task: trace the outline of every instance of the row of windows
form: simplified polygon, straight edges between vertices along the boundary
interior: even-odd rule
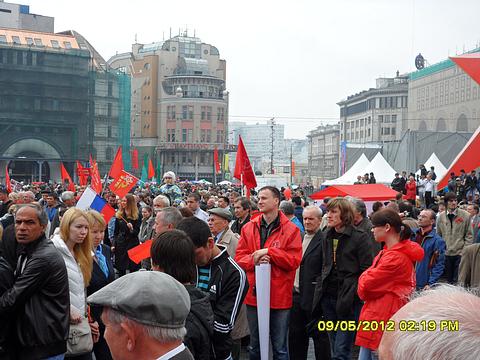
[[[87,111],[87,102],[76,101],[78,102],[70,101],[66,101],[55,99],[42,98],[44,99],[29,97],[13,97],[0,97],[0,109],[15,111],[54,111],[77,112],[83,112]]]
[[[397,119],[397,115],[379,115],[378,118],[379,123],[396,123]]]
[[[369,115],[368,118],[357,119],[357,120],[347,122],[346,124],[346,128],[347,130],[350,129],[367,126],[367,125],[371,125],[371,118]],[[343,130],[343,123],[342,122],[341,126]]]
[[[63,41],[61,44],[58,40],[50,39],[50,44],[44,44],[41,38],[24,37],[22,40],[19,36],[13,35],[11,37],[11,43],[18,45],[24,45],[40,47],[50,46],[57,49],[61,48],[70,49],[72,48],[72,44],[68,41]],[[6,35],[0,33],[0,44],[5,44],[9,43]],[[63,44],[63,46],[60,45]]]
[[[425,87],[417,90],[417,101],[416,106],[417,110],[426,110],[461,102],[476,100],[478,95],[478,86],[472,84],[469,78],[466,82],[463,76],[461,83],[458,78],[454,81],[453,79],[434,85]],[[458,85],[459,81],[461,85],[459,89]],[[455,90],[454,87],[454,82],[455,84]]]
[[[406,108],[408,99],[407,96],[391,96],[389,97],[382,97],[372,98],[362,102],[352,105],[345,107],[340,107],[340,116],[343,117],[350,116],[355,114],[364,112],[368,110],[377,109],[387,109],[402,108]]]
[[[175,154],[168,154],[165,159],[165,165],[193,165],[195,161],[195,153],[191,152],[183,152],[177,155]],[[200,152],[198,156],[198,161],[199,165],[213,165],[213,154],[210,153]]]
[[[178,138],[176,129],[167,129],[167,142],[174,142],[191,143],[195,142],[194,137],[193,129],[182,129],[181,134],[181,138]],[[199,139],[201,143],[213,143],[211,142],[219,143],[223,143],[225,140],[225,134],[224,130],[219,130],[215,132],[210,129],[201,129],[200,132],[200,139]]]
[[[44,55],[45,54],[31,51],[18,51],[7,49],[0,49],[0,64],[24,65],[31,66],[40,66],[44,65]]]
[[[183,105],[181,108],[181,120],[194,120],[194,105]],[[213,110],[211,106],[201,106],[201,111],[200,116],[201,120],[205,120],[210,121],[212,120],[212,112]],[[173,120],[177,119],[176,106],[174,105],[168,105],[167,108],[167,120]],[[225,117],[225,109],[222,107],[218,107],[216,117],[217,121],[224,121]]]

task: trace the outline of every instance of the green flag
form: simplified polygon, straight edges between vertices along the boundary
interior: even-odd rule
[[[141,175],[141,181],[143,182],[147,182],[148,180],[148,154],[146,153],[144,154],[144,158],[143,165]]]

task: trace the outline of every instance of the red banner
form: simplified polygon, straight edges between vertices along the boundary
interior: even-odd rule
[[[139,179],[134,176],[126,171],[122,170],[118,177],[109,185],[110,190],[121,198],[122,198],[135,186]]]
[[[75,191],[75,185],[72,180],[68,172],[64,166],[62,162],[61,164],[61,173],[62,183],[68,182],[68,190],[71,191]]]
[[[86,167],[83,167],[79,161],[76,162],[77,171],[77,175],[79,179],[79,184],[82,186],[86,186],[87,184],[88,177],[90,176],[90,169]]]
[[[91,187],[97,194],[101,194],[102,190],[102,186],[101,179],[96,161],[92,159],[91,154],[90,156],[90,162],[91,182]]]
[[[215,145],[214,154],[214,158],[215,170],[215,174],[220,174],[220,170],[221,168],[219,160],[219,156],[217,147]]]
[[[12,192],[12,187],[10,177],[8,170],[8,163],[5,168],[6,176],[6,188],[9,194],[10,193]]]

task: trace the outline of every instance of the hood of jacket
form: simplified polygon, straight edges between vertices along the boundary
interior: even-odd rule
[[[59,252],[61,252],[62,256],[66,256],[72,258],[73,258],[73,256],[66,244],[60,236],[60,235],[59,231],[56,235],[55,233],[54,236],[52,238],[52,242]]]
[[[191,303],[190,312],[205,328],[209,334],[213,334],[213,329],[214,317],[208,293],[205,292],[197,288],[193,285],[185,285],[186,290],[189,294]]]
[[[395,251],[400,252],[407,256],[412,262],[418,262],[422,260],[424,256],[424,251],[422,247],[417,243],[412,241],[406,240],[402,241],[401,241],[389,249],[386,250],[391,251]]]

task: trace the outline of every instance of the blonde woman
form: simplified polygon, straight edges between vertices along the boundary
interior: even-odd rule
[[[125,275],[127,270],[131,272],[136,271],[140,268],[140,266],[131,261],[128,256],[128,250],[138,245],[139,243],[139,235],[141,220],[136,202],[134,197],[132,194],[128,194],[121,199],[119,209],[116,214],[115,222],[114,239],[112,250],[115,252],[115,267],[118,271],[120,276]]]
[[[92,249],[93,264],[91,280],[87,288],[87,297],[115,280],[115,274],[111,257],[110,247],[102,243],[105,235],[106,225],[104,218],[100,213],[94,210],[88,210],[87,213],[90,225],[90,230],[93,244]],[[109,348],[104,338],[105,326],[101,320],[102,306],[91,305],[91,316],[99,325],[99,340],[94,345],[93,351],[97,360],[108,360],[112,358]]]
[[[91,254],[92,246],[92,240],[90,232],[90,224],[85,212],[76,208],[70,208],[65,213],[60,224],[60,232],[52,240],[55,246],[61,254],[65,262],[67,268],[70,298],[70,325],[79,324],[87,318],[86,300],[85,290],[90,281],[92,272],[92,258]],[[91,359],[91,352],[84,354],[67,354],[67,357],[84,360]],[[91,326],[93,338],[98,337],[98,324]]]

